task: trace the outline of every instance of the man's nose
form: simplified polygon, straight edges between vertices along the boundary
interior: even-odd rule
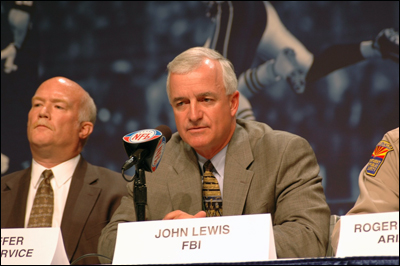
[[[49,109],[48,111],[48,106],[44,105],[40,108],[39,115],[39,117],[42,118],[49,118],[50,116]]]
[[[190,106],[189,120],[192,121],[196,121],[202,118],[203,115],[203,111],[202,111],[200,106],[196,103],[191,103]]]

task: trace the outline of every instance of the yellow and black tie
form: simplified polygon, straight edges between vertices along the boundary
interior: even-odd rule
[[[221,192],[219,186],[218,181],[213,174],[214,167],[209,159],[203,166],[204,171],[203,180],[203,209],[206,213],[208,217],[218,216],[222,216],[222,201]]]

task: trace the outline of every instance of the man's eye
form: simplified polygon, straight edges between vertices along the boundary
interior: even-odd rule
[[[56,105],[55,108],[58,109],[64,109],[62,106]]]

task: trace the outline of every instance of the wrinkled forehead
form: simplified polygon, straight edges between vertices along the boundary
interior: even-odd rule
[[[51,79],[41,84],[32,99],[37,99],[60,100],[66,101],[71,103],[78,102],[84,95],[85,91],[79,86],[73,83],[69,82],[65,82],[61,79],[62,80],[55,79]]]

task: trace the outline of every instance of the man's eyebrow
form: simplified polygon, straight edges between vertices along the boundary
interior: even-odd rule
[[[40,97],[36,96],[35,95],[32,99],[32,101],[37,100],[44,101],[44,99]]]
[[[218,93],[212,92],[203,92],[205,93],[200,93],[196,95],[196,97],[201,99],[210,97],[214,99],[219,99],[220,95],[219,97]]]
[[[49,101],[55,103],[60,102],[68,104],[68,102],[67,101],[63,99],[55,98],[56,99],[52,99]],[[41,97],[35,96],[32,99],[32,101],[37,100],[41,101],[45,101],[45,99]]]
[[[172,102],[175,102],[180,101],[186,98],[184,97],[177,97],[173,98]]]
[[[215,93],[211,92],[205,92],[197,94],[194,96],[199,97],[213,96],[217,95]],[[176,97],[174,98],[173,98],[172,102],[175,102],[180,101],[186,99],[186,97]]]

